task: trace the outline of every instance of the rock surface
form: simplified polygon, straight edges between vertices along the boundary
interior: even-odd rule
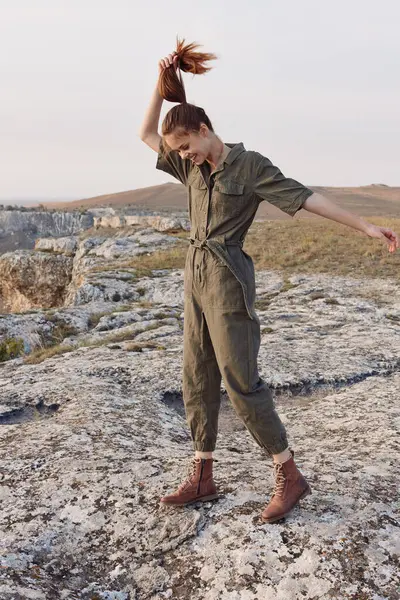
[[[67,287],[71,281],[72,273],[72,258],[61,255],[53,255],[42,253],[33,253],[27,250],[19,250],[12,253],[6,253],[0,256],[0,296],[4,307],[10,311],[17,312],[37,307],[46,308],[61,305],[64,301]]]
[[[137,225],[144,227],[150,227],[158,231],[163,232],[174,230],[190,230],[190,225],[189,220],[183,217],[168,217],[157,215],[148,215],[108,214],[95,217],[94,222],[94,226],[97,228],[101,227],[120,228],[128,226]]]
[[[11,251],[17,249],[29,249],[33,248],[35,241],[38,237],[53,236],[55,237],[76,235],[80,232],[93,226],[94,220],[93,214],[89,211],[82,214],[78,211],[68,211],[14,210],[0,210],[0,254],[4,252]]]
[[[26,210],[22,211],[16,210],[0,210],[0,231],[6,232],[15,231],[31,231],[42,236],[51,236],[72,235],[93,225],[93,216],[89,212],[81,214],[78,210],[73,212],[61,211],[32,211]]]
[[[157,231],[164,232],[175,230],[190,230],[188,218],[179,214],[171,216],[140,214],[144,211],[127,207],[116,210],[110,207],[92,207],[82,212],[78,211],[34,210],[14,210],[0,209],[0,254],[19,249],[33,249],[36,239],[47,237],[63,237],[76,235],[92,227],[119,229],[138,225],[143,228],[151,228]],[[42,245],[42,249],[47,249]]]
[[[167,235],[156,232],[152,229],[147,228],[125,237],[100,238],[91,238],[81,241],[74,257],[72,278],[66,294],[65,301],[65,306],[76,306],[96,301],[123,301],[138,300],[140,296],[135,287],[140,288],[140,284],[135,280],[135,269],[125,267],[120,271],[118,267],[118,261],[123,261],[132,257],[150,254],[158,250],[166,250],[178,243],[186,243],[186,242]]]
[[[60,238],[41,238],[36,240],[34,249],[36,250],[52,252],[64,254],[68,256],[73,256],[77,249],[79,241],[77,237],[64,237]]]
[[[0,255],[0,296],[1,310],[9,312],[19,312],[37,308],[72,306],[95,302],[113,302],[137,300],[141,297],[132,284],[135,277],[135,269],[126,268],[119,270],[115,261],[124,261],[137,256],[171,248],[174,244],[187,242],[158,232],[150,227],[125,236],[103,237],[90,237],[80,241],[77,237],[57,238],[45,238],[37,240],[34,251],[21,250]]]
[[[260,373],[275,392],[277,408],[286,426],[299,465],[310,482],[313,493],[282,522],[264,526],[258,518],[273,485],[271,463],[237,419],[222,388],[223,398],[215,473],[221,494],[220,501],[178,509],[159,507],[159,496],[180,483],[191,447],[181,399],[182,337],[182,270],[162,271],[133,284],[140,298],[150,304],[145,308],[133,300],[125,312],[117,312],[121,302],[88,304],[57,310],[57,315],[74,323],[82,335],[100,346],[82,347],[37,365],[26,365],[19,359],[0,365],[0,424],[2,467],[0,498],[2,505],[0,598],[6,600],[44,599],[93,600],[304,600],[398,600],[399,581],[398,449],[400,372],[400,292],[390,280],[361,280],[323,275],[295,275],[285,286],[280,273],[257,272],[257,302],[263,335],[259,359]],[[93,327],[87,322],[95,307],[106,312]],[[41,315],[6,315],[10,318],[38,319]]]

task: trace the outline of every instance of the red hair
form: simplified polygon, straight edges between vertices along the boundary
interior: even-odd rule
[[[217,58],[215,54],[199,52],[197,50],[200,46],[196,43],[184,44],[185,40],[181,40],[177,39],[176,53],[178,57],[177,69],[171,66],[163,70],[160,75],[158,83],[158,89],[161,96],[166,100],[172,102],[178,102],[179,104],[171,109],[166,115],[162,124],[162,136],[172,133],[178,126],[187,131],[199,131],[201,123],[205,123],[210,130],[213,131],[212,125],[210,120],[203,109],[192,104],[187,103],[185,89],[181,74],[182,71],[194,74],[203,74],[208,72],[211,68],[206,63]]]

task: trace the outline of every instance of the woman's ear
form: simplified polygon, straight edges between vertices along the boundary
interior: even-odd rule
[[[202,123],[200,124],[199,135],[204,138],[210,137],[209,136],[209,130],[208,126],[204,123]]]

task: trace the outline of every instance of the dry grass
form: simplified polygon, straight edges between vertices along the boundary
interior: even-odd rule
[[[136,307],[145,308],[154,308],[155,304],[153,302],[145,300],[140,300],[142,301],[137,301],[133,303],[132,304],[132,308],[138,308]]]
[[[158,269],[179,269],[184,267],[188,244],[182,243],[168,250],[162,250],[134,257],[127,260],[125,259],[102,266],[98,266],[91,269],[92,273],[100,273],[110,271],[117,271],[130,273],[133,281],[142,277],[152,277],[152,271]]]
[[[162,250],[149,254],[145,254],[131,259],[123,263],[123,267],[135,268],[137,277],[142,273],[147,272],[151,273],[152,269],[170,269],[183,268],[188,247],[188,244],[183,243],[166,250]]]
[[[168,232],[168,235],[181,239],[188,239],[190,234],[189,235],[189,231],[181,230],[173,230]]]
[[[248,233],[243,249],[252,256],[256,269],[280,270],[289,275],[296,272],[315,273],[329,273],[335,275],[358,277],[387,277],[400,278],[400,249],[394,254],[389,253],[385,243],[377,239],[371,238],[357,231],[326,219],[308,221],[304,220],[254,222]],[[390,228],[397,232],[400,232],[400,219],[372,217],[367,220],[377,225]]]
[[[158,344],[154,342],[146,341],[148,342],[134,342],[128,343],[124,346],[124,350],[126,351],[133,352],[142,352],[144,348],[145,349],[164,350],[166,349],[166,347],[162,345]]]
[[[129,341],[133,339],[137,334],[135,332],[127,330],[129,331],[123,331],[112,333],[106,336],[102,342],[104,344],[115,342]],[[148,331],[159,328],[161,326],[157,323],[152,324],[146,327],[145,331]],[[142,333],[143,331],[137,332]]]
[[[29,364],[37,364],[43,362],[45,359],[71,352],[77,348],[75,347],[66,346],[58,344],[51,347],[46,348],[42,348],[34,350],[28,355],[24,359],[24,363]]]
[[[67,353],[83,347],[87,347],[94,348],[99,347],[113,343],[128,341],[132,341],[137,334],[134,331],[127,331],[113,332],[95,341],[90,341],[84,338],[76,345],[70,346],[59,344],[34,350],[30,354],[25,357],[24,362],[28,364],[38,364],[49,358]],[[156,329],[161,325],[157,323],[148,326],[145,331]],[[141,331],[137,333],[142,333]]]
[[[107,315],[112,314],[112,311],[100,311],[102,312],[93,313],[89,316],[88,321],[89,330],[90,329],[92,329],[97,326],[100,321],[102,317]]]

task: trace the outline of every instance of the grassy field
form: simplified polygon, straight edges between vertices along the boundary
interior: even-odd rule
[[[327,273],[344,276],[359,277],[394,277],[400,280],[400,248],[395,254],[389,253],[385,242],[365,235],[353,229],[326,219],[294,220],[254,223],[250,229],[243,249],[253,257],[256,269],[275,269],[284,271],[288,274],[299,272],[310,273]],[[393,218],[369,217],[368,221],[380,226],[389,228],[400,234],[400,219]]]
[[[279,270],[287,274],[300,273],[328,273],[342,276],[379,278],[384,277],[392,277],[400,280],[400,249],[394,254],[389,253],[386,244],[382,241],[367,236],[353,229],[326,219],[257,221],[250,228],[245,241],[244,250],[252,256],[256,270]],[[187,249],[187,244],[181,244],[173,249],[131,259],[122,265],[136,269],[143,275],[149,274],[151,269],[170,268],[183,268]],[[400,218],[369,217],[368,221],[378,225],[390,228],[400,234]],[[189,237],[187,232],[180,232],[172,235],[182,239]]]

